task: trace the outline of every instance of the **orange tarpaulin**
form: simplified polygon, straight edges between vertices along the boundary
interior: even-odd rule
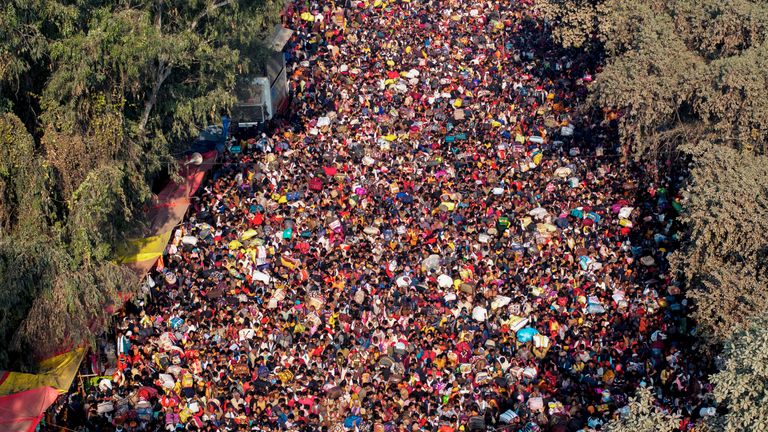
[[[211,169],[218,153],[214,151],[203,153],[203,161],[199,166],[185,165],[179,171],[185,181],[179,183],[171,182],[155,198],[148,212],[149,228],[148,237],[140,239],[134,239],[119,248],[118,257],[118,262],[129,267],[142,277],[151,269],[163,252],[169,240],[173,230],[182,220],[191,203],[190,199],[196,192],[200,186],[207,171]]]
[[[59,391],[51,387],[40,387],[33,389],[0,397],[0,429],[4,432],[30,432],[34,431],[48,407],[53,404],[59,395]]]

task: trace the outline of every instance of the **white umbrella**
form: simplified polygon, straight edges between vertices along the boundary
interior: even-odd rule
[[[269,284],[271,280],[271,276],[266,273],[257,270],[257,271],[252,272],[252,276],[253,280],[259,281],[265,283],[265,284]]]
[[[161,382],[162,387],[168,389],[172,389],[175,385],[175,381],[171,374],[159,374],[159,378]]]
[[[472,311],[472,318],[479,322],[483,322],[486,320],[487,316],[487,309],[483,307],[479,306],[475,306]]]
[[[374,235],[379,234],[380,230],[376,227],[371,226],[364,228],[364,232],[369,235]]]

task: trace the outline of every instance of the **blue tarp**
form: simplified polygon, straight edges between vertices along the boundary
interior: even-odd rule
[[[517,338],[519,342],[524,343],[528,342],[532,340],[534,336],[538,334],[537,330],[531,327],[526,327],[519,330],[516,334]]]

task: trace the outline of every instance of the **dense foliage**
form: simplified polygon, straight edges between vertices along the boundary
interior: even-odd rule
[[[727,403],[731,410],[725,417],[724,431],[732,432],[768,430],[768,371],[768,319],[762,317],[751,321],[745,329],[738,332],[725,346],[725,353],[727,360],[724,370],[713,376],[712,380],[716,385],[714,393],[717,399],[721,402]]]
[[[650,389],[646,387],[642,387],[637,390],[635,397],[631,399],[629,403],[620,417],[606,424],[604,429],[610,432],[671,432],[678,428],[680,423],[679,416],[666,412],[654,405],[654,396]]]
[[[212,121],[233,102],[232,92],[236,77],[253,69],[263,47],[260,43],[276,24],[283,2],[276,0],[78,0],[9,0],[0,9],[0,293],[0,368],[9,367],[9,359],[28,361],[35,356],[19,356],[21,352],[41,355],[64,343],[73,344],[88,337],[105,317],[99,311],[115,300],[118,293],[136,285],[133,277],[110,262],[116,246],[126,234],[140,230],[142,207],[151,196],[150,186],[159,174],[174,166],[174,156],[184,150],[179,146]]]
[[[693,156],[688,198],[683,219],[690,228],[689,238],[672,262],[689,284],[688,296],[695,300],[697,320],[711,341],[724,341],[735,330],[755,316],[763,314],[768,310],[768,269],[766,265],[768,246],[762,233],[768,231],[768,157],[745,154],[728,147],[703,144],[684,148]]]
[[[688,297],[693,300],[693,316],[699,325],[701,341],[712,350],[724,343],[728,367],[714,378],[716,397],[731,410],[726,418],[708,418],[703,430],[765,430],[765,416],[760,401],[766,394],[765,359],[760,355],[768,312],[767,289],[768,248],[764,239],[768,217],[768,161],[766,144],[768,129],[768,101],[765,91],[768,80],[768,2],[761,0],[686,0],[625,2],[617,0],[542,0],[538,6],[552,27],[554,38],[565,46],[583,47],[605,53],[605,64],[591,88],[591,103],[620,111],[619,130],[623,146],[650,165],[657,163],[664,168],[687,165],[670,163],[674,159],[688,161],[683,217],[688,231],[682,246],[671,259],[677,278],[686,284]],[[680,173],[667,171],[659,173],[677,178]]]
[[[604,50],[607,57],[605,67],[593,87],[593,102],[599,105],[620,108],[622,112],[620,128],[624,141],[638,156],[673,149],[678,145],[705,139],[709,142],[764,153],[768,118],[768,101],[764,96],[768,50],[768,5],[763,1],[693,1],[689,0],[624,2],[616,0],[595,1],[575,0],[544,0],[541,4],[542,13],[552,21],[554,38],[567,46],[589,46]]]

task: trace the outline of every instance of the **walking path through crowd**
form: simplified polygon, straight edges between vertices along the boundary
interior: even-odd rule
[[[118,318],[118,370],[83,400],[91,430],[120,430],[451,431],[465,430],[556,431],[597,430],[621,409],[639,386],[651,386],[665,408],[683,415],[682,431],[706,404],[705,357],[690,355],[686,302],[671,277],[665,255],[675,247],[679,199],[665,182],[643,183],[616,153],[615,113],[577,114],[598,62],[584,53],[561,51],[548,37],[547,29],[527,1],[379,0],[350,3],[346,11],[329,1],[295,1],[284,14],[285,26],[297,30],[287,47],[293,99],[291,120],[279,123],[271,135],[242,144],[240,153],[227,153],[174,237],[146,302],[129,305]]]

